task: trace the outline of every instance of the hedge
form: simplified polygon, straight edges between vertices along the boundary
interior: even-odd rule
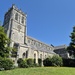
[[[63,66],[68,67],[75,67],[75,59],[63,59]]]

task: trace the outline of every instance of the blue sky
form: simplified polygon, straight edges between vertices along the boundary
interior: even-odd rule
[[[53,44],[55,46],[62,45],[64,44],[69,45],[70,41],[70,37],[69,39],[70,34],[72,31],[72,29],[75,24],[75,0],[1,0],[0,3],[0,21],[4,22],[3,21],[4,19],[4,15],[7,10],[13,5],[11,4],[14,4],[20,9],[24,12],[27,13],[27,33],[28,35],[37,39],[48,44]]]

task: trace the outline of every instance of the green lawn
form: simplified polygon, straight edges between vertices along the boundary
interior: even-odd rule
[[[71,68],[61,67],[39,67],[35,68],[21,68],[10,70],[4,71],[0,71],[0,75],[75,75],[75,68]]]

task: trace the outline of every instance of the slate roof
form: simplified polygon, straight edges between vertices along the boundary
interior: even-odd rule
[[[59,50],[64,49],[68,47],[66,45],[62,45],[60,46],[55,46],[54,49],[55,50],[61,49]]]
[[[53,48],[52,46],[44,43],[35,39],[31,37],[27,36],[27,38],[28,38],[41,43],[51,48],[52,48],[52,50],[47,49],[43,47],[39,47],[38,45],[38,47],[34,45],[27,43],[28,47],[29,45],[33,51],[34,50],[45,52],[52,54],[55,54],[55,52],[53,52]]]

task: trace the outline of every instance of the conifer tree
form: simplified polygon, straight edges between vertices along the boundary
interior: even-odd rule
[[[68,48],[67,48],[69,53],[72,58],[75,58],[75,27],[74,25],[73,30],[70,36],[71,40],[70,44],[69,44]]]

